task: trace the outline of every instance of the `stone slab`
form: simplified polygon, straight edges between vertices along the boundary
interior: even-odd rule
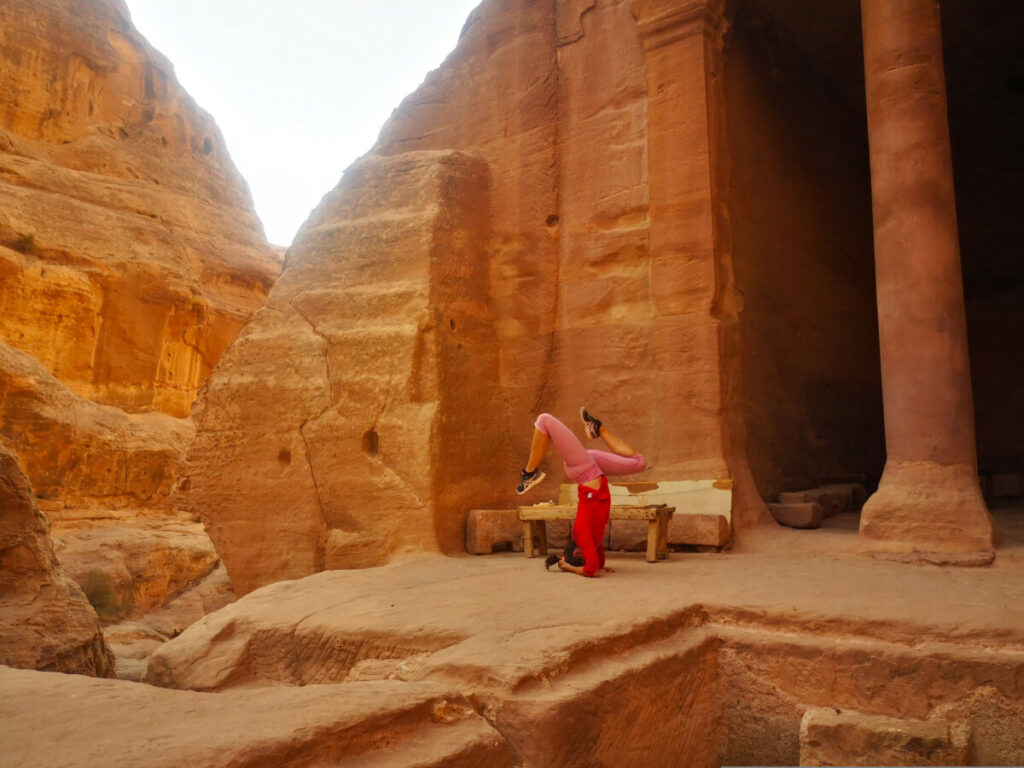
[[[792,502],[790,503],[768,503],[767,507],[774,518],[781,524],[789,527],[803,529],[814,529],[819,527],[826,516],[824,507],[820,503],[806,502]],[[780,494],[781,497],[788,494]]]
[[[963,729],[953,728],[945,719],[917,720],[867,714],[831,707],[811,707],[806,710],[800,725],[800,766],[845,766],[851,764],[851,756],[855,756],[857,765],[911,766],[967,765],[969,753],[966,734]]]

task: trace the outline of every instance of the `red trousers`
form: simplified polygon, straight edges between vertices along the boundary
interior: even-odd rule
[[[578,506],[576,518],[573,527],[573,537],[584,558],[584,576],[593,577],[605,564],[605,553],[602,544],[609,520],[611,501],[607,478],[601,475],[600,488],[594,489],[582,485],[578,485]]]

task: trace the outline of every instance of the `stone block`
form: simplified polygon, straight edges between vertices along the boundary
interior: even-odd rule
[[[814,529],[820,526],[825,517],[824,507],[820,503],[807,502],[791,503],[771,503],[767,504],[769,510],[778,523],[789,527],[804,529]],[[780,497],[790,495],[780,493]]]
[[[779,494],[778,500],[780,504],[816,503],[821,505],[827,517],[846,511],[850,506],[853,494],[851,487],[847,485],[835,485],[826,487],[817,488],[794,492],[784,492]]]
[[[676,544],[713,547],[719,548],[728,545],[730,538],[730,528],[728,520],[723,515],[711,514],[675,514],[669,523],[668,540],[669,545]]]
[[[964,729],[951,726],[945,719],[919,720],[900,719],[828,707],[812,707],[805,712],[800,724],[800,766],[882,765],[902,766],[967,765],[969,756],[968,735]]]
[[[728,544],[730,537],[729,523],[724,516],[715,514],[675,514],[669,524],[668,537],[669,544],[720,548]],[[648,525],[646,521],[612,520],[609,526],[610,532],[608,549],[622,551],[646,551]]]
[[[466,525],[466,551],[471,554],[488,554],[504,550],[522,551],[523,547],[522,537],[523,529],[516,510],[512,509],[499,510],[475,509],[469,512]]]

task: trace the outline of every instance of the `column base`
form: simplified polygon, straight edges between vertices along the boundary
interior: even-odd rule
[[[914,554],[923,562],[956,564],[972,553],[981,556],[979,562],[991,562],[990,553],[994,553],[994,528],[992,519],[982,497],[975,467],[970,465],[942,465],[930,462],[900,462],[889,460],[886,465],[878,491],[868,499],[861,514],[859,534],[862,548],[877,552]]]

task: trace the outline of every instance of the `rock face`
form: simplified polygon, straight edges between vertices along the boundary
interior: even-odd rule
[[[337,686],[342,701],[348,686],[435,684],[458,690],[500,731],[522,765],[798,765],[805,746],[852,766],[867,747],[878,764],[902,764],[893,757],[902,744],[910,755],[942,755],[943,743],[928,743],[917,738],[956,731],[976,744],[971,764],[1019,764],[1024,688],[1020,663],[1024,637],[1023,541],[993,569],[972,569],[945,580],[941,594],[935,590],[935,569],[913,568],[851,554],[812,554],[806,533],[778,528],[763,533],[777,541],[775,550],[739,555],[673,554],[653,565],[639,555],[611,553],[613,572],[595,581],[544,569],[542,562],[514,554],[461,558],[427,557],[373,569],[326,572],[261,588],[194,624],[151,656],[146,682],[227,695]],[[861,713],[852,724],[871,727],[856,739],[846,740],[840,731],[800,734],[804,713],[816,707]]]
[[[41,364],[29,355],[0,343],[0,434],[19,457],[36,493],[57,514],[66,507],[111,509],[158,508],[165,505],[179,474],[187,445],[195,434],[191,421],[159,413],[127,414],[117,407],[100,405],[76,395],[48,373]]]
[[[287,269],[268,300],[225,355],[195,413],[200,429],[191,451],[187,509],[201,515],[239,594],[280,578],[294,578],[326,568],[373,566],[403,552],[463,550],[465,510],[474,502],[493,499],[494,484],[471,468],[500,465],[507,450],[494,404],[500,402],[488,304],[486,264],[487,176],[482,162],[465,154],[417,152],[391,158],[372,157],[352,168],[301,231],[288,257]],[[481,432],[491,436],[483,445],[477,438]]]
[[[207,576],[216,566],[218,558],[211,541],[199,523],[191,523],[172,518],[153,518],[133,520],[131,525],[101,523],[93,520],[81,528],[67,522],[56,528],[54,535],[58,542],[57,555],[66,572],[80,585],[104,622],[135,618],[154,611],[192,584]]]
[[[49,535],[49,522],[37,507],[27,478],[10,448],[0,441],[0,664],[17,667],[82,674],[105,677],[113,675],[113,657],[104,642],[96,614],[78,585],[67,576],[58,565]]]
[[[172,65],[136,32],[124,0],[16,0],[0,6],[0,435],[22,466],[42,510],[52,515],[57,555],[109,620],[133,617],[165,603],[211,571],[218,557],[196,520],[179,516],[168,502],[194,431],[188,414],[200,386],[252,311],[261,305],[280,270],[281,254],[266,242],[246,185],[231,161],[215,123],[177,84]]]
[[[184,417],[208,373],[250,313],[261,304],[280,267],[276,256],[264,238],[245,183],[232,165],[216,125],[176,83],[172,65],[135,31],[123,0],[13,0],[0,10],[0,340],[29,354],[79,395],[130,411],[157,411]]]
[[[507,743],[461,694],[447,686],[428,684],[412,686],[383,682],[216,695],[165,690],[119,681],[75,679],[0,668],[0,715],[9,733],[27,735],[14,744],[5,739],[5,757],[13,765],[58,765],[75,768],[145,765],[160,768],[189,764],[221,768],[258,768],[269,765],[318,766],[449,768],[511,768],[513,760]],[[83,719],[83,700],[89,715]]]

